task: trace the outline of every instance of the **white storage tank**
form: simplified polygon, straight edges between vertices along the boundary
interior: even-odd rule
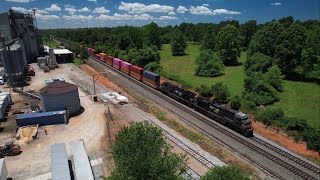
[[[51,83],[41,89],[40,90],[40,95],[42,103],[42,110],[46,112],[63,110],[67,110],[70,116],[77,114],[80,110],[80,100],[78,90],[78,86],[71,84],[67,82],[60,81],[56,81]]]

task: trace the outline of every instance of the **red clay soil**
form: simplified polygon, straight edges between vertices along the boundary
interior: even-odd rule
[[[309,157],[319,159],[320,161],[320,157],[318,153],[318,152],[310,150],[307,149],[306,143],[302,142],[295,142],[295,140],[293,138],[289,137],[284,133],[280,131],[266,127],[265,125],[259,122],[253,122],[253,124],[254,130],[260,134],[268,139],[277,143],[280,144],[288,149],[301,155]]]
[[[97,81],[101,84],[102,84],[107,87],[116,92],[120,92],[123,90],[121,89],[113,83],[106,78],[102,76],[100,76],[100,77]],[[99,73],[96,70],[89,66],[85,64],[84,64],[80,66],[82,70],[88,74],[88,75],[92,76],[92,74],[97,73]]]

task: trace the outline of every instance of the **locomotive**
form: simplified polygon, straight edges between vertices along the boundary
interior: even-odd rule
[[[158,74],[145,70],[144,69],[114,57],[106,55],[105,53],[95,54],[95,50],[91,48],[87,48],[88,54],[94,59],[113,67],[119,71],[121,71],[127,75],[132,77],[150,86],[155,89],[160,90],[164,94],[176,100],[218,122],[242,134],[247,137],[253,137],[253,131],[252,124],[251,122],[245,113],[239,112],[232,109],[224,105],[219,104],[209,99],[199,96],[192,92],[179,87],[173,84],[168,82],[164,82],[160,85],[160,77]]]

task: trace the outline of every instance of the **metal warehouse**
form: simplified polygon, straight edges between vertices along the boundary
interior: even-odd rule
[[[69,114],[70,115],[74,115],[80,111],[80,101],[79,97],[78,88],[76,85],[61,81],[57,81],[50,83],[41,89],[40,90],[40,95],[42,103],[42,107],[43,111],[49,112],[50,111],[67,110]]]

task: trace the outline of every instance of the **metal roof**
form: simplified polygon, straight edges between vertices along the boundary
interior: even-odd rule
[[[62,110],[60,111],[44,112],[40,113],[26,114],[20,115],[15,119],[20,119],[31,118],[40,117],[49,116],[57,114],[66,114],[66,110]]]
[[[159,75],[150,71],[146,70],[144,70],[144,72],[150,74],[154,76],[159,76]]]
[[[67,154],[66,148],[64,143],[58,143],[60,144],[55,144],[51,145],[51,166],[52,180],[71,180],[70,172],[68,163]]]
[[[72,54],[73,52],[67,49],[53,49],[54,54]]]
[[[59,94],[64,93],[70,92],[78,89],[78,86],[75,85],[67,82],[61,81],[56,81],[49,83],[49,84],[41,89],[40,90],[40,94],[43,95]]]
[[[70,143],[72,155],[74,172],[75,179],[80,180],[94,180],[93,174],[92,172],[91,165],[88,158],[84,144],[85,143],[81,140],[79,141],[73,141]]]

